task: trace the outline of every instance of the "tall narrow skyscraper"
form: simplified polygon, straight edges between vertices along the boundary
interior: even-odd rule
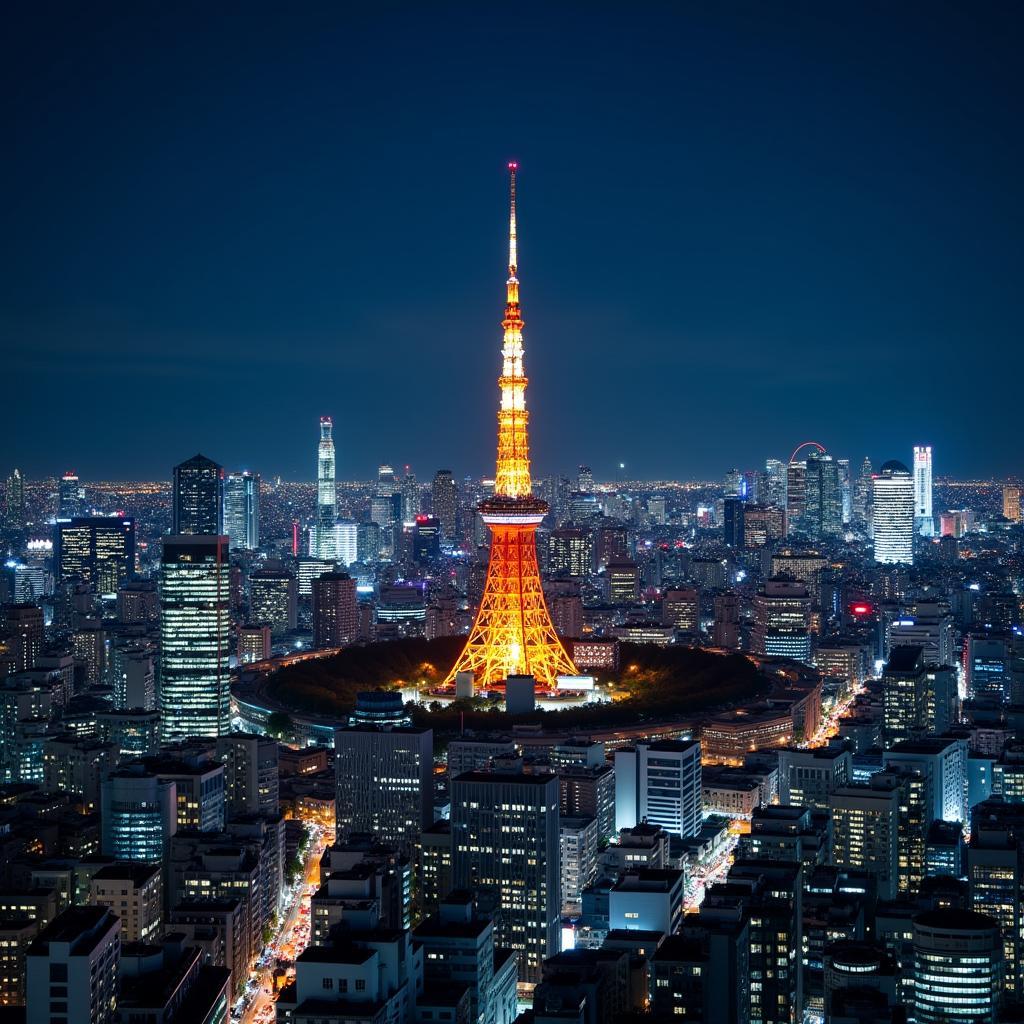
[[[59,484],[57,519],[69,519],[85,515],[85,505],[84,492],[77,474],[72,471],[68,471],[62,477]]]
[[[233,549],[253,550],[259,546],[259,515],[260,477],[247,471],[239,474],[229,474],[224,483],[224,526]]]
[[[439,521],[443,538],[448,541],[454,540],[456,533],[456,521],[458,501],[457,489],[451,470],[439,469],[435,474],[432,487],[432,514]]]
[[[224,474],[221,466],[201,454],[197,455],[173,468],[172,535],[210,535],[217,536],[223,534],[223,484]]]
[[[22,529],[25,524],[25,510],[24,479],[20,470],[16,467],[7,479],[6,486],[6,511],[5,523],[8,529]]]
[[[335,448],[332,434],[333,430],[333,422],[331,416],[322,416],[320,422],[321,434],[318,449],[318,502],[312,554],[316,557],[333,560],[337,558],[334,526],[336,518]]]
[[[898,461],[892,460],[883,465],[880,472],[873,480],[873,514],[872,514],[875,562],[912,564],[913,560],[914,512],[914,480],[908,468]]]
[[[915,530],[922,536],[930,537],[934,535],[934,525],[932,495],[932,446],[915,446],[913,450],[914,478]]]
[[[230,651],[230,572],[227,536],[169,536],[164,538],[160,579],[161,646],[159,691],[162,738],[165,743],[191,736],[219,736],[230,732],[230,681],[228,663]]]
[[[462,652],[445,682],[452,686],[458,672],[471,671],[480,687],[501,683],[510,675],[533,675],[541,687],[553,689],[560,674],[576,675],[577,671],[555,630],[544,598],[536,552],[536,531],[550,507],[532,494],[525,396],[527,383],[523,363],[524,352],[517,269],[516,198],[516,163],[510,163],[509,257],[501,373],[499,379],[500,394],[497,468],[493,495],[481,502],[478,509],[491,534],[491,551],[485,587],[475,623]]]

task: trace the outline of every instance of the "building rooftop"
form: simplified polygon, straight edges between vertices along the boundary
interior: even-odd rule
[[[136,861],[119,861],[103,867],[92,876],[93,880],[105,881],[112,880],[129,880],[138,885],[145,884],[161,874],[161,865]]]

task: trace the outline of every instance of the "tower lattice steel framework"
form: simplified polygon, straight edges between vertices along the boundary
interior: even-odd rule
[[[525,397],[527,382],[523,367],[523,321],[520,309],[517,269],[516,200],[516,163],[510,163],[509,273],[503,331],[502,372],[498,382],[501,396],[498,418],[497,469],[493,496],[480,503],[479,510],[491,533],[491,551],[485,587],[476,619],[464,648],[445,682],[451,684],[460,671],[472,671],[478,687],[494,686],[514,674],[534,675],[540,687],[554,689],[558,675],[578,673],[555,630],[545,602],[536,553],[536,531],[548,510],[547,503],[532,495]]]

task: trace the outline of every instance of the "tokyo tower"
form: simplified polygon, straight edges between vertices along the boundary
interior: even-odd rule
[[[479,511],[491,534],[491,551],[485,587],[476,619],[460,657],[444,682],[452,684],[458,672],[472,671],[477,686],[487,688],[503,682],[510,674],[534,675],[539,687],[554,689],[558,675],[575,675],[577,670],[553,627],[544,597],[536,555],[536,531],[548,510],[548,504],[532,494],[527,430],[528,418],[525,402],[524,348],[517,273],[516,184],[517,163],[509,163],[510,180],[509,272],[503,329],[502,368],[499,383],[497,470],[493,495],[479,504]]]

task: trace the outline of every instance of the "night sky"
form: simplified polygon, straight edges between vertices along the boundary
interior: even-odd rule
[[[584,461],[606,478],[622,460],[630,477],[718,478],[731,466],[754,468],[813,437],[840,457],[909,460],[913,443],[933,443],[937,474],[1021,473],[1022,304],[1024,6],[1019,4],[773,3],[739,4],[359,4],[245,4],[21,5],[7,10],[0,45],[3,198],[0,299],[4,425],[0,474],[17,464],[32,478],[74,467],[84,479],[159,478],[198,449],[229,467],[312,480],[320,414],[335,416],[339,478],[369,478],[379,462],[408,463],[425,480],[440,466],[478,475],[493,467],[505,253],[507,160],[520,160],[520,261],[535,472],[567,471]]]

